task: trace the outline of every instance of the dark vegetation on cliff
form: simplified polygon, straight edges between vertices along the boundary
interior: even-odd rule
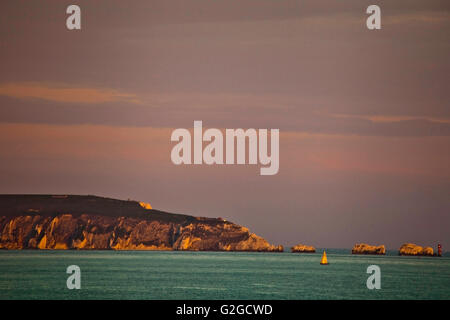
[[[148,220],[155,220],[167,222],[184,223],[195,221],[195,217],[187,215],[169,213],[153,209],[151,209],[151,216],[149,210],[142,207],[138,201],[128,200],[121,200],[90,195],[0,195],[0,216],[13,217],[28,215],[55,216],[69,213],[74,216],[81,216],[82,214],[95,215],[99,215],[111,217],[129,217],[140,218]],[[211,222],[218,219],[209,218],[204,220],[211,220]]]

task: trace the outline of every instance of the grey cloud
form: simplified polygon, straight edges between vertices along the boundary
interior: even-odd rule
[[[34,123],[57,124],[92,124],[116,126],[161,127],[192,127],[194,120],[203,120],[206,127],[232,128],[236,127],[249,128],[278,128],[284,131],[291,131],[330,134],[350,134],[368,136],[450,136],[450,123],[439,123],[425,119],[407,120],[387,122],[375,122],[367,119],[351,118],[338,118],[329,115],[313,113],[302,108],[274,107],[258,107],[218,105],[209,107],[203,107],[192,105],[183,105],[182,101],[178,101],[160,105],[154,107],[143,105],[128,104],[121,102],[94,104],[87,106],[71,103],[62,103],[39,100],[33,102],[4,97],[0,97],[0,123]]]

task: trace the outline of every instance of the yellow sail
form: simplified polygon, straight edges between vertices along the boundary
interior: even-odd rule
[[[322,265],[328,265],[328,263],[326,253],[327,252],[323,251],[323,255],[320,263]]]

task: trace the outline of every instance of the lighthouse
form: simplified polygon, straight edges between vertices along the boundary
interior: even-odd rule
[[[441,257],[442,255],[442,247],[440,243],[438,245],[438,256]]]

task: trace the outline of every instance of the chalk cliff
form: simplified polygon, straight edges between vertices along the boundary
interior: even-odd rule
[[[291,248],[291,252],[296,253],[315,253],[316,251],[315,247],[311,246],[303,245],[304,244],[299,244],[292,247]]]
[[[90,196],[9,195],[0,195],[0,249],[102,249],[125,250],[195,250],[228,251],[283,251],[282,246],[271,245],[264,239],[252,233],[246,228],[222,219],[196,217],[185,215],[173,214],[151,209],[150,204],[145,204],[134,201],[126,201]]]
[[[380,255],[384,255],[386,254],[386,250],[384,245],[376,246],[369,245],[364,243],[360,243],[362,244],[355,244],[352,250],[352,254],[365,254]]]
[[[415,244],[409,243],[405,243],[400,247],[399,251],[399,255],[423,256],[433,256],[434,254],[433,248],[429,247],[422,247]]]

